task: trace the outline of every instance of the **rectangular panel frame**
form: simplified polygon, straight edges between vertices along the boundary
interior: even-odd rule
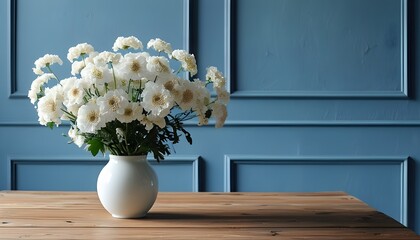
[[[33,165],[61,165],[65,164],[80,165],[105,165],[109,160],[106,158],[101,159],[93,157],[73,157],[51,156],[33,156],[29,157],[23,156],[10,156],[7,161],[9,171],[8,172],[7,181],[8,179],[7,185],[10,190],[17,190],[17,168],[22,165],[28,164]],[[149,157],[148,158],[149,163],[153,166],[164,165],[179,165],[188,164],[192,166],[191,180],[192,192],[199,192],[200,190],[200,156],[192,155],[179,155],[175,156],[170,156],[166,157],[164,161],[157,163],[153,158]]]
[[[399,221],[407,227],[408,221],[408,165],[409,157],[401,156],[395,156],[391,157],[387,156],[275,156],[253,155],[225,155],[224,180],[224,191],[230,193],[235,183],[234,177],[236,177],[235,168],[236,165],[245,164],[250,164],[250,163],[258,165],[272,164],[281,165],[294,165],[298,164],[303,165],[306,163],[311,164],[324,164],[341,165],[353,163],[362,165],[368,163],[380,165],[394,163],[400,166],[400,172],[401,176],[400,183],[401,188],[400,197],[400,208]]]
[[[228,88],[232,98],[272,98],[279,99],[277,98],[318,99],[365,99],[408,99],[409,97],[407,64],[408,66],[407,43],[407,0],[400,0],[401,6],[401,41],[401,57],[400,61],[401,68],[400,91],[304,91],[306,90],[298,91],[241,91],[236,88],[235,80],[237,82],[236,73],[237,69],[235,55],[236,57],[235,43],[237,38],[236,33],[236,2],[239,0],[225,0],[225,8],[224,15],[225,23],[225,38],[224,42],[225,52],[225,76],[227,80],[227,88]]]

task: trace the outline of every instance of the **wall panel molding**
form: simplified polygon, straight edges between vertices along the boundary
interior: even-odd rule
[[[7,184],[9,189],[13,190],[17,190],[17,177],[18,179],[17,167],[25,165],[39,165],[43,166],[60,165],[69,165],[84,166],[88,165],[103,166],[108,162],[108,158],[88,157],[78,157],[46,156],[10,156],[8,159],[8,177],[7,175],[8,182]],[[148,160],[151,165],[155,167],[159,167],[159,165],[168,166],[190,165],[192,169],[191,178],[192,192],[199,192],[200,190],[200,169],[200,156],[192,155],[173,155],[165,158],[165,160],[158,163],[152,158],[148,156]]]
[[[378,120],[358,120],[352,121],[348,120],[338,121],[331,121],[309,120],[298,120],[294,121],[288,120],[282,121],[284,120],[229,120],[229,119],[225,122],[224,127],[292,127],[296,126],[319,127],[364,127],[420,127],[420,121],[416,120],[412,121],[400,121]],[[36,122],[0,122],[0,127],[40,127],[45,128],[45,127]],[[184,126],[193,127],[198,127],[197,122],[191,121],[184,122]],[[208,125],[200,126],[200,128],[207,127],[214,127],[214,121],[210,120]],[[63,123],[59,126],[70,126],[70,123]]]
[[[236,62],[236,50],[235,48],[237,39],[236,32],[237,24],[235,20],[237,16],[236,7],[237,0],[224,0],[225,38],[224,37],[225,56],[225,76],[227,80],[227,86],[232,98],[247,98],[251,99],[266,98],[283,99],[281,98],[294,99],[378,99],[408,99],[409,97],[407,63],[408,56],[407,51],[407,0],[399,0],[401,5],[401,18],[400,20],[401,34],[400,38],[401,44],[400,52],[401,50],[400,65],[401,69],[400,78],[400,89],[395,91],[337,91],[309,91],[305,90],[291,91],[247,91],[249,90],[242,91],[237,89],[236,84],[237,79],[236,74],[237,69]]]
[[[183,49],[187,51],[190,51],[191,46],[190,41],[191,35],[191,23],[192,25],[191,19],[192,15],[191,6],[191,1],[189,0],[183,0]]]
[[[9,92],[9,98],[13,98],[17,96],[14,95],[17,90],[16,69],[16,38],[17,8],[17,0],[8,0],[8,29],[7,33],[8,45],[9,46],[7,54],[8,54],[7,59],[9,60],[7,68],[8,70],[7,76],[9,80],[8,82]]]
[[[201,158],[200,156],[190,155],[173,155],[171,156],[165,157],[165,160],[158,163],[152,158],[148,157],[149,162],[152,166],[165,165],[174,165],[187,164],[191,165],[192,169],[192,174],[191,172],[192,180],[191,178],[192,184],[192,191],[194,192],[198,192],[201,190],[200,183],[200,179],[202,179],[202,176],[200,176],[200,164]]]
[[[371,164],[380,166],[383,165],[395,165],[399,167],[399,173],[401,177],[399,185],[401,189],[399,199],[400,199],[399,214],[399,221],[407,227],[408,211],[408,165],[409,157],[405,156],[283,156],[277,155],[273,156],[257,155],[225,155],[224,178],[224,188],[225,192],[235,191],[235,187],[237,179],[236,172],[236,167],[244,164],[263,165],[283,165],[287,166],[294,165],[305,166],[305,164],[345,166],[350,164],[357,165]]]

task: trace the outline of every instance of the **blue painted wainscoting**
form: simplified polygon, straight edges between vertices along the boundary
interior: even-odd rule
[[[2,0],[0,4],[0,82],[0,190],[95,190],[97,174],[106,162],[106,156],[93,157],[75,145],[68,145],[61,134],[67,133],[69,125],[63,125],[52,131],[38,124],[36,111],[25,96],[35,76],[32,72],[33,61],[47,53],[58,54],[65,60],[68,48],[82,42],[92,43],[98,51],[109,50],[117,36],[138,36],[145,44],[151,38],[159,37],[172,43],[173,48],[187,49],[197,56],[199,77],[203,79],[207,66],[214,65],[225,73],[231,95],[228,119],[224,128],[215,130],[213,121],[207,126],[197,128],[195,120],[186,124],[193,137],[192,147],[184,141],[174,147],[174,153],[160,164],[150,160],[158,174],[162,191],[346,191],[420,233],[420,124],[420,46],[420,2],[412,0],[91,0]],[[70,64],[66,62],[57,75],[69,76]]]

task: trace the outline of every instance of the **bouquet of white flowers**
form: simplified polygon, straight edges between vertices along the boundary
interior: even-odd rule
[[[85,145],[87,150],[96,155],[100,150],[103,154],[107,151],[114,155],[144,155],[151,152],[157,161],[163,160],[165,155],[170,154],[168,143],[175,144],[179,142],[179,137],[183,134],[191,145],[193,139],[183,125],[184,121],[197,117],[199,126],[207,124],[210,117],[215,119],[217,127],[222,127],[227,116],[226,104],[229,100],[229,94],[225,88],[225,79],[216,67],[208,67],[205,81],[184,79],[179,74],[187,70],[192,78],[197,72],[195,56],[184,50],[172,50],[170,44],[158,38],[150,40],[147,45],[148,49],[152,48],[159,54],[155,56],[142,50],[144,45],[135,37],[118,37],[113,46],[114,52],[103,51],[98,54],[91,44],[83,43],[70,48],[67,55],[68,60],[72,63],[71,72],[72,77],[61,79],[54,73],[51,66],[56,63],[62,65],[62,60],[56,55],[47,54],[35,61],[34,73],[39,75],[32,83],[28,96],[37,110],[39,123],[52,128],[59,125],[64,121],[69,121],[71,125],[68,134],[72,142],[80,147]],[[216,95],[213,100],[207,86],[212,83]],[[169,62],[180,65],[177,70],[172,70]],[[132,50],[137,52],[129,52],[123,55],[117,51]],[[51,79],[56,80],[53,86]]]

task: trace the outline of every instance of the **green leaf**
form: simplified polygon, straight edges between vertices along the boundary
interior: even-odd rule
[[[212,110],[210,109],[206,111],[205,116],[206,118],[210,118],[212,114]]]
[[[46,126],[50,128],[51,129],[55,128],[54,127],[54,122],[48,122]]]
[[[88,146],[88,151],[90,151],[94,157],[95,156],[96,156],[100,150],[103,154],[105,151],[104,145],[101,140],[97,138],[93,138],[87,142]]]
[[[191,135],[188,131],[183,128],[181,128],[181,129],[184,134],[186,139],[191,146],[192,144],[192,139]]]
[[[171,140],[172,140],[173,144],[175,144],[179,142],[179,137],[177,133],[177,129],[176,126],[171,125],[173,130],[173,136]]]

